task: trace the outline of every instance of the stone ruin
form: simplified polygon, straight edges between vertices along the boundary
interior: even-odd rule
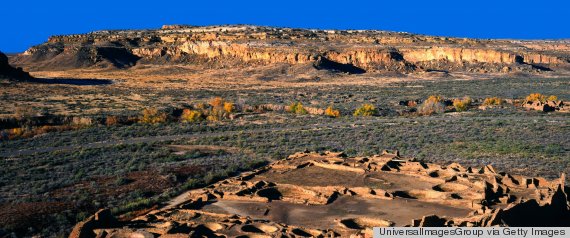
[[[536,110],[546,112],[555,112],[553,111],[562,112],[570,112],[570,107],[566,107],[563,101],[559,100],[560,101],[552,101],[546,100],[545,102],[537,101],[527,101],[523,103],[523,107],[530,110]]]
[[[328,152],[322,153],[309,152],[297,153],[266,166],[201,188],[188,191],[180,201],[128,221],[116,221],[107,210],[103,210],[76,225],[70,237],[280,237],[371,237],[373,227],[408,226],[570,226],[570,213],[564,174],[558,179],[550,181],[539,177],[528,177],[497,172],[490,164],[481,168],[464,167],[454,162],[444,166],[402,157],[397,153],[384,152],[383,154],[366,157],[348,157],[341,153]]]

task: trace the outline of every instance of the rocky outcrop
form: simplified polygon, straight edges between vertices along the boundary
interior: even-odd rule
[[[58,67],[62,68],[100,67],[104,66],[120,68],[129,67],[138,63],[152,64],[157,63],[210,64],[214,61],[237,65],[273,64],[277,63],[296,64],[314,63],[323,59],[342,65],[349,65],[365,71],[394,71],[406,73],[421,70],[472,71],[483,72],[537,71],[555,68],[569,64],[570,52],[562,49],[570,43],[565,41],[535,41],[534,45],[528,42],[500,40],[480,40],[427,36],[381,31],[334,31],[244,26],[220,26],[196,27],[181,25],[163,26],[160,30],[128,31],[100,31],[87,34],[50,37],[46,43],[33,47],[14,59],[15,64],[37,69]],[[521,65],[537,65],[537,67],[521,67]]]
[[[29,73],[23,71],[22,68],[16,68],[12,67],[9,63],[8,57],[0,51],[0,79],[15,80],[24,80],[33,78],[29,75]]]
[[[524,58],[513,52],[505,52],[494,49],[477,49],[450,47],[439,47],[432,47],[425,49],[406,49],[403,54],[405,59],[410,62],[435,61],[444,60],[455,63],[468,62],[499,63],[504,64],[524,63]]]

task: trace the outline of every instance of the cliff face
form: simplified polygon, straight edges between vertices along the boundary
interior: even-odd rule
[[[176,25],[166,26],[159,30],[133,31],[101,31],[88,34],[51,37],[46,43],[33,47],[14,59],[14,63],[36,69],[54,68],[109,67],[124,68],[143,62],[147,64],[170,62],[193,64],[200,57],[202,63],[214,60],[239,65],[284,63],[291,64],[300,64],[313,63],[322,58],[341,64],[348,64],[366,71],[393,71],[406,72],[418,70],[448,70],[469,71],[475,68],[490,71],[508,71],[547,69],[568,65],[570,57],[570,42],[562,41],[533,41],[483,40],[437,37],[380,31],[332,31],[244,26],[227,26],[195,27]],[[523,65],[541,65],[535,67]]]

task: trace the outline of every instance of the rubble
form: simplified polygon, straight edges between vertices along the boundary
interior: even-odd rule
[[[546,112],[555,112],[553,111],[562,112],[570,112],[570,107],[566,106],[564,102],[561,100],[555,101],[551,101],[548,100],[544,101],[527,101],[523,103],[523,107],[527,109],[528,110],[536,110]]]
[[[353,235],[371,235],[373,227],[388,226],[570,226],[570,210],[564,182],[565,177],[551,181],[541,178],[532,178],[498,172],[490,165],[479,168],[465,168],[455,162],[444,166],[401,157],[398,152],[386,152],[382,154],[366,157],[348,157],[342,153],[327,152],[323,153],[307,152],[297,153],[259,169],[217,182],[204,188],[188,191],[186,201],[168,208],[155,210],[119,225],[109,217],[108,212],[102,211],[75,226],[71,237],[117,237],[130,236],[153,237],[273,237],[280,236],[347,237]]]

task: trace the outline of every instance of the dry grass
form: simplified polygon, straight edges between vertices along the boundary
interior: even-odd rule
[[[25,83],[3,87],[3,92],[7,97],[0,106],[0,117],[13,117],[17,107],[27,107],[32,109],[37,113],[47,112],[59,115],[84,115],[117,114],[126,111],[137,112],[147,107],[161,108],[167,106],[182,108],[188,104],[197,102],[191,97],[193,92],[218,91],[222,89],[226,92],[271,90],[306,91],[329,87],[363,86],[386,87],[394,83],[427,81],[436,80],[441,78],[420,73],[405,75],[396,75],[372,73],[345,75],[347,74],[331,74],[325,71],[318,71],[313,68],[304,66],[293,66],[289,69],[283,65],[275,66],[262,65],[239,68],[224,68],[206,69],[193,65],[144,65],[120,70],[98,69],[77,69],[62,71],[42,71],[30,72],[34,76],[40,78],[108,79],[112,79],[115,83],[109,85],[87,86],[47,84],[35,84]],[[482,79],[495,77],[491,74],[486,75],[458,73],[454,76],[464,79]],[[175,96],[171,92],[186,92],[189,97]],[[271,80],[265,80],[259,75],[267,75],[273,71]],[[319,80],[303,80],[317,77]],[[286,70],[275,70],[282,67]]]

